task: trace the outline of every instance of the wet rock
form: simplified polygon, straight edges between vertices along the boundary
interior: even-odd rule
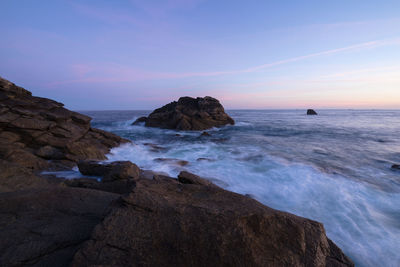
[[[211,134],[205,131],[203,132],[202,133],[200,136],[211,136]]]
[[[202,158],[197,158],[196,161],[204,161],[213,162],[217,160],[213,159],[205,158],[201,157]]]
[[[203,130],[215,127],[220,127],[229,124],[234,124],[234,120],[230,116],[226,114],[223,107],[217,99],[207,96],[208,97],[200,98],[182,97],[177,101],[172,102],[160,108],[153,111],[147,118],[144,126],[153,127],[182,130]]]
[[[132,125],[140,125],[146,122],[147,121],[147,117],[141,117],[139,118],[132,123]]]
[[[396,170],[400,170],[400,165],[398,164],[393,164],[391,167],[391,169]]]
[[[150,143],[144,143],[143,145],[150,147],[150,150],[153,152],[160,152],[168,150],[167,148],[160,146],[156,144]]]
[[[307,111],[307,115],[317,115],[317,112],[312,109],[308,109]]]
[[[160,176],[160,175],[164,176],[168,176],[168,174],[164,172],[157,172],[150,170],[142,170],[141,169],[139,178],[142,179],[147,179],[151,180],[154,179],[154,176]]]
[[[155,158],[154,161],[158,162],[162,162],[174,165],[181,166],[185,166],[189,164],[189,162],[184,160],[181,160],[173,158]]]
[[[261,266],[355,266],[336,245],[327,238],[323,227],[320,223],[269,208],[250,198],[215,187],[180,183],[174,179],[160,180],[139,180],[132,192],[115,203],[112,210],[100,224],[96,226],[89,240],[84,243],[74,257],[71,266],[94,266],[98,265],[117,266]]]
[[[178,181],[183,184],[191,184],[209,186],[216,186],[211,182],[192,173],[185,171],[181,171],[178,176]]]
[[[137,165],[129,161],[117,161],[109,163],[104,163],[104,164],[94,161],[81,161],[77,163],[80,172],[85,175],[98,176],[103,177],[102,182],[109,182],[117,180],[135,180],[139,179],[140,171]]]

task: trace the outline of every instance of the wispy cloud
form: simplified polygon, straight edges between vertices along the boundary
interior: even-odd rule
[[[236,70],[221,71],[201,72],[185,72],[177,73],[145,71],[128,66],[111,63],[107,64],[78,64],[71,67],[76,74],[77,78],[72,80],[49,83],[49,86],[55,86],[61,84],[84,83],[122,82],[131,82],[147,80],[179,79],[193,77],[207,77],[227,75],[235,75],[256,72],[282,65],[319,57],[333,55],[348,52],[355,52],[363,50],[392,45],[400,45],[400,38],[394,38],[392,39],[388,39],[365,42],[353,45],[319,52],[291,58],[242,69]]]

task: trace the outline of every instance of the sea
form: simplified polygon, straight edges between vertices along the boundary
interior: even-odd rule
[[[140,168],[152,170],[176,177],[180,171],[187,170],[208,179],[228,190],[249,196],[270,207],[322,222],[329,238],[335,242],[358,266],[400,266],[400,171],[391,169],[392,164],[400,164],[400,110],[318,110],[319,116],[307,116],[304,110],[228,110],[227,112],[235,121],[236,125],[206,130],[211,136],[201,136],[202,131],[185,132],[131,125],[138,117],[148,115],[151,111],[80,111],[93,118],[92,126],[112,132],[133,141],[132,145],[128,144],[112,149],[108,157],[108,161],[129,160],[137,164]],[[161,161],[156,158],[168,158],[188,161],[187,166],[181,166],[173,161]]]

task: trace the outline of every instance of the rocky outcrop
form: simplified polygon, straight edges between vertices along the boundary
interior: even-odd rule
[[[160,108],[155,110],[147,117],[141,117],[132,124],[137,124],[141,122],[145,122],[145,126],[150,127],[156,127],[168,129],[187,130],[203,130],[215,127],[220,127],[229,124],[233,125],[234,121],[230,116],[226,114],[223,107],[217,99],[207,96],[208,97],[200,98],[182,97],[177,101],[172,102]]]
[[[308,109],[307,111],[307,115],[318,115],[316,111],[312,109]]]
[[[90,127],[91,118],[82,114],[68,110],[61,103],[48,99],[34,96],[28,91],[0,77],[0,159],[34,170],[69,168],[82,159],[90,159],[103,160],[111,148],[128,141],[108,132]]]
[[[111,211],[102,222],[96,226],[90,238],[75,255],[71,265],[76,266],[223,266],[353,266],[352,262],[346,257],[336,245],[327,238],[323,227],[320,223],[269,208],[250,198],[214,187],[197,183],[181,183],[176,180],[167,178],[155,180],[139,180],[132,192],[115,202]]]

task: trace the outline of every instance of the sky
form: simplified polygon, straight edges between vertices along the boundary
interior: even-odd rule
[[[228,109],[333,108],[400,108],[400,0],[338,0],[332,1],[310,0],[264,0],[260,1],[212,0],[63,0],[0,0],[0,76],[28,89],[35,95],[54,99],[64,103],[66,107],[75,110],[114,110],[153,109],[184,96],[200,97],[208,95],[215,97]]]

